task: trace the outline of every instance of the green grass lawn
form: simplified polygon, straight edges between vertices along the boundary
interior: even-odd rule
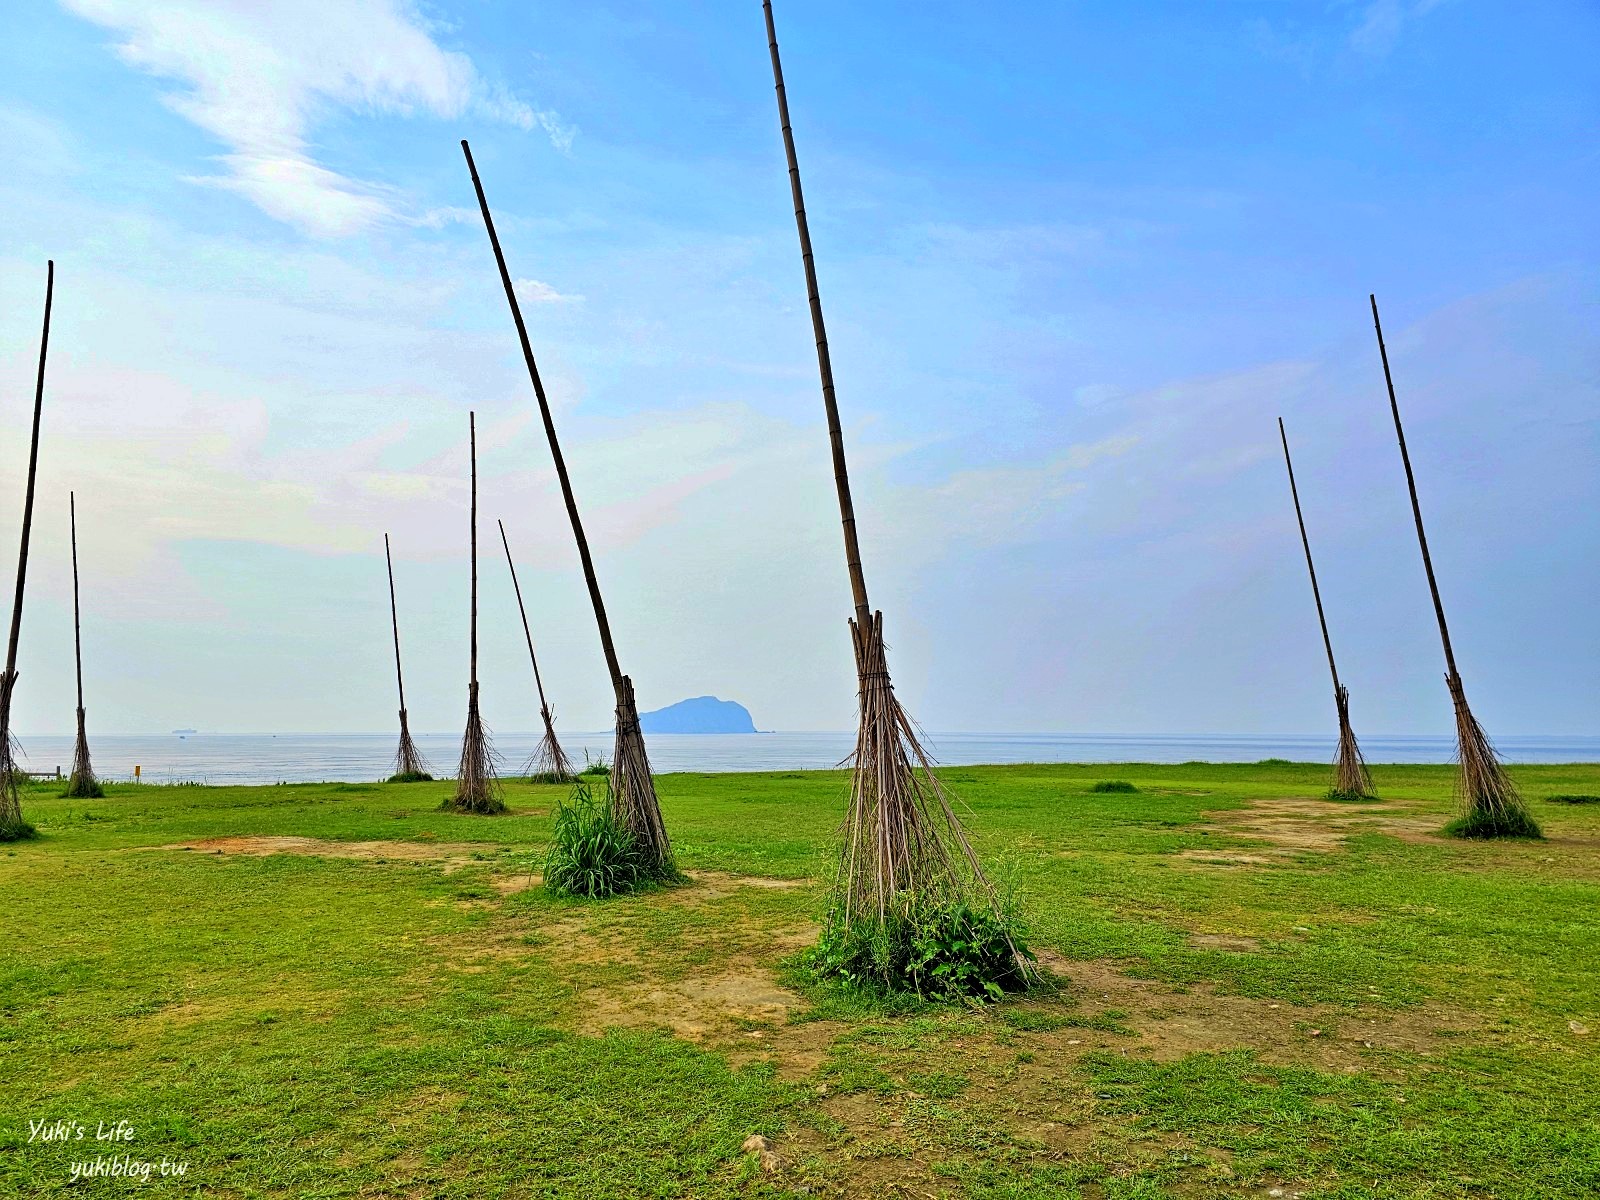
[[[846,781],[841,772],[661,776],[662,804],[689,886],[602,903],[555,901],[534,885],[559,787],[508,785],[509,816],[465,817],[435,811],[449,783],[226,788],[113,786],[103,801],[67,801],[37,784],[23,803],[42,840],[0,847],[6,935],[0,958],[0,1193],[262,1197],[686,1197],[815,1195],[1154,1198],[1215,1196],[1588,1198],[1600,1194],[1600,808],[1547,799],[1600,793],[1600,766],[1515,768],[1547,840],[1485,845],[1434,836],[1450,814],[1451,771],[1432,767],[1377,767],[1381,804],[1324,803],[1327,768],[1274,764],[958,767],[943,773],[963,802],[979,852],[1021,892],[1053,990],[984,1010],[871,1002],[810,986],[793,963],[815,932]],[[155,1163],[147,1183],[112,1175],[73,1182],[72,1164]],[[740,1149],[751,1133],[772,1139],[775,1171]],[[41,1141],[29,1123],[59,1121],[83,1139]],[[96,1140],[124,1121],[132,1140]],[[1092,791],[1113,779],[1137,791]]]

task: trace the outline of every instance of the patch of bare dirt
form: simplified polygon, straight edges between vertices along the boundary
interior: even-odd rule
[[[191,999],[163,1005],[147,1015],[146,1019],[158,1025],[182,1025],[217,1019],[237,1014],[240,1010],[240,1001],[231,997],[209,997],[202,999]]]
[[[1176,857],[1195,864],[1218,867],[1271,866],[1303,853],[1327,853],[1339,850],[1351,836],[1376,832],[1416,842],[1435,842],[1439,824],[1438,818],[1403,816],[1378,806],[1349,804],[1301,797],[1286,797],[1254,801],[1249,808],[1211,812],[1209,831],[1270,842],[1269,848],[1205,847],[1182,850]]]
[[[604,909],[578,908],[540,927],[541,951],[563,973],[583,967],[601,968],[597,983],[581,992],[578,1031],[596,1035],[610,1028],[663,1028],[686,1040],[715,1046],[734,1062],[773,1061],[782,1076],[800,1079],[820,1067],[837,1029],[830,1023],[787,1024],[790,1013],[806,1005],[802,997],[776,983],[777,964],[816,937],[815,926],[794,924],[793,915],[759,914],[741,906],[736,898],[753,890],[786,891],[809,887],[811,881],[692,871],[692,885],[650,894],[649,904],[685,910],[668,946],[654,946],[629,924],[612,920]],[[685,957],[699,969],[685,977]]]
[[[811,1076],[823,1065],[836,1038],[849,1027],[843,1022],[819,1020],[784,1026],[773,1034],[769,1043],[758,1049],[746,1052],[746,1061],[755,1058],[774,1062],[780,1078],[795,1081]]]
[[[1261,941],[1255,937],[1218,934],[1190,933],[1189,943],[1196,948],[1220,950],[1237,953],[1248,953],[1260,950]]]
[[[1070,1027],[1029,1038],[1040,1048],[1071,1058],[1096,1049],[1113,1049],[1169,1062],[1194,1053],[1247,1049],[1255,1051],[1264,1062],[1280,1065],[1310,1065],[1326,1072],[1356,1072],[1370,1069],[1369,1051],[1390,1049],[1423,1054],[1438,1048],[1443,1039],[1476,1027],[1476,1019],[1436,1003],[1400,1010],[1374,1008],[1355,1009],[1327,1004],[1304,1005],[1229,994],[1201,984],[1178,987],[1127,977],[1107,961],[1078,962],[1045,952],[1040,963],[1069,982],[1070,993],[1127,1014],[1117,1020],[1136,1036]],[[1351,995],[1356,1002],[1372,998],[1365,995]]]
[[[776,983],[776,963],[815,938],[814,928],[745,929],[747,936],[704,973],[686,978],[665,979],[653,974],[650,956],[621,930],[591,930],[568,926],[547,930],[565,962],[633,967],[639,978],[632,982],[591,988],[583,993],[579,1030],[595,1035],[611,1027],[668,1028],[674,1036],[718,1047],[737,1065],[752,1061],[772,1061],[786,1078],[802,1078],[820,1067],[839,1027],[829,1021],[788,1025],[790,1013],[807,1005],[802,996]],[[698,941],[693,931],[683,938],[687,945]],[[720,932],[720,942],[727,942],[727,931]]]
[[[490,884],[501,897],[513,895],[542,886],[543,878],[541,872],[532,872],[523,874],[496,876],[490,880]]]
[[[695,1042],[736,1040],[741,1033],[760,1035],[746,1040],[757,1041],[768,1036],[767,1030],[743,1028],[747,1025],[780,1026],[786,1022],[790,1009],[805,1005],[802,997],[777,985],[770,972],[757,968],[742,968],[700,978],[665,983],[648,981],[618,989],[593,989],[583,995],[585,1014],[580,1027],[594,1034],[611,1027],[669,1027],[676,1036]]]
[[[687,873],[696,886],[669,889],[660,895],[670,903],[697,904],[720,899],[735,894],[740,888],[752,888],[766,890],[793,890],[807,887],[811,881],[803,879],[788,879],[734,874],[716,871],[691,871]]]
[[[1249,867],[1270,866],[1280,864],[1285,860],[1283,855],[1256,853],[1230,849],[1210,849],[1196,848],[1181,851],[1175,856],[1186,861],[1209,867],[1236,869]]]
[[[933,1102],[913,1090],[829,1092],[825,1078],[814,1087],[820,1123],[796,1122],[776,1144],[787,1176],[790,1164],[813,1163],[825,1173],[814,1190],[831,1195],[940,1196],[955,1194],[923,1167],[943,1135],[929,1114],[954,1108],[977,1128],[1007,1131],[1019,1151],[1042,1161],[1087,1157],[1163,1166],[1184,1163],[1175,1195],[1221,1195],[1233,1178],[1229,1153],[1183,1136],[1130,1129],[1123,1119],[1108,1120],[1077,1067],[1082,1056],[1097,1052],[1170,1062],[1195,1053],[1252,1049],[1265,1064],[1312,1066],[1330,1074],[1384,1071],[1373,1051],[1394,1048],[1427,1056],[1471,1018],[1435,1005],[1401,1012],[1320,1005],[1299,1006],[1266,999],[1230,996],[1205,987],[1184,988],[1127,977],[1110,961],[1077,962],[1043,952],[1040,964],[1065,980],[1068,1005],[1047,999],[1023,1002],[1029,1010],[1088,1019],[1114,1011],[1123,1032],[1068,1025],[1044,1032],[1019,1029],[1006,1019],[1009,1009],[988,1010],[982,1029],[888,1053],[879,1063],[887,1073],[913,1085],[919,1072],[954,1073],[969,1080],[959,1099]],[[852,1026],[816,1030],[816,1063],[820,1066],[835,1038]],[[804,1025],[777,1034],[805,1034]]]
[[[165,845],[158,848],[221,855],[268,856],[276,853],[363,860],[392,860],[438,862],[445,866],[447,872],[474,863],[474,855],[499,849],[491,846],[460,843],[418,842],[385,840],[353,842],[294,836],[229,836]]]
[[[440,955],[441,965],[448,970],[465,974],[481,974],[500,964],[507,963],[517,964],[526,962],[537,953],[537,946],[525,936],[519,936],[506,927],[479,927],[468,931],[430,936],[421,940]],[[418,975],[419,981],[425,981],[433,976],[429,968]]]

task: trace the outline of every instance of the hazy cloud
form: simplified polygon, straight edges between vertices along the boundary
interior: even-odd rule
[[[127,65],[182,86],[164,97],[170,108],[230,147],[219,160],[225,173],[192,180],[237,192],[270,216],[317,237],[343,237],[385,221],[432,225],[451,218],[448,212],[413,214],[397,190],[344,175],[316,161],[308,138],[311,130],[330,107],[385,114],[457,117],[470,111],[526,129],[542,129],[557,149],[568,150],[574,133],[555,113],[538,111],[500,86],[484,82],[466,56],[437,46],[406,0],[280,0],[272,5],[245,0],[175,0],[157,5],[134,0],[61,0],[70,11],[117,34],[117,53]]]
[[[1404,0],[1372,0],[1362,10],[1359,22],[1349,39],[1351,47],[1360,53],[1373,57],[1383,57],[1395,50],[1407,21],[1425,15],[1448,0],[1413,0],[1409,3]]]
[[[539,304],[581,302],[582,296],[561,293],[551,285],[537,279],[525,278],[514,281],[514,286],[520,298],[525,302]]]

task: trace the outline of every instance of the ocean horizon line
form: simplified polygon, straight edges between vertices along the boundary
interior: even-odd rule
[[[297,782],[360,782],[385,778],[392,772],[397,732],[350,733],[177,733],[95,736],[89,742],[97,773],[107,781],[188,782],[237,785]],[[927,732],[923,740],[933,762],[941,768],[1033,764],[1250,764],[1273,758],[1299,763],[1330,763],[1337,747],[1334,731],[1318,734],[1091,734]],[[656,772],[724,773],[835,769],[845,764],[855,747],[855,733],[838,730],[726,734],[646,734],[647,753]],[[1507,763],[1552,765],[1600,763],[1600,736],[1543,734],[1497,737],[1495,744]],[[1451,734],[1367,735],[1362,740],[1371,765],[1446,764],[1455,760],[1456,742]],[[22,736],[17,741],[26,770],[45,773],[71,768],[74,737]],[[503,776],[524,774],[541,738],[537,731],[491,733]],[[413,734],[414,742],[437,776],[451,776],[459,754],[460,732]],[[610,760],[613,731],[565,731],[560,738],[574,763]]]
[[[1326,731],[1284,730],[1261,732],[1221,731],[1149,732],[1099,732],[1091,731],[923,729],[928,737],[1067,739],[1125,741],[1286,739],[1305,740],[1334,736]],[[392,738],[398,736],[398,728],[377,730],[221,730],[179,729],[91,735],[91,744],[104,740],[183,737],[339,738],[346,737]],[[854,729],[760,729],[744,733],[652,732],[647,736],[677,738],[783,736],[855,736]],[[1361,741],[1455,739],[1454,729],[1446,728],[1435,731],[1366,731],[1361,734]],[[1494,740],[1563,740],[1600,742],[1600,733],[1560,732],[1556,733],[1502,732]],[[12,732],[18,741],[68,739],[75,736],[70,730],[58,732]],[[561,738],[612,737],[613,729],[568,729],[557,732]],[[542,736],[542,729],[495,729],[493,735],[514,738]],[[460,730],[413,731],[414,737],[460,737]]]

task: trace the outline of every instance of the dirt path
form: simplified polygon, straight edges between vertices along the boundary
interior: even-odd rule
[[[481,860],[474,856],[500,852],[504,847],[497,844],[450,843],[427,841],[350,841],[288,836],[229,836],[169,844],[156,848],[210,854],[262,857],[277,854],[288,854],[374,861],[393,860],[442,863],[449,871]]]
[[[1227,847],[1186,849],[1177,856],[1191,862],[1220,867],[1246,867],[1267,866],[1304,853],[1326,853],[1340,850],[1350,837],[1368,833],[1381,833],[1416,842],[1441,842],[1439,818],[1402,815],[1379,804],[1352,804],[1296,797],[1255,800],[1248,808],[1208,812],[1211,822],[1203,831],[1262,840],[1270,844],[1266,847]]]

